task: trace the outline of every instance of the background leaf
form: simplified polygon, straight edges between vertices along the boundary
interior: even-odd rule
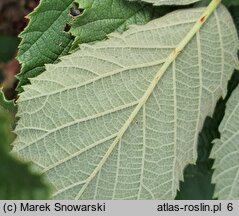
[[[0,143],[0,152],[4,152],[9,151],[9,145],[13,140],[13,136],[11,132],[11,126],[12,118],[8,112],[6,111],[0,106],[0,138],[1,136]]]
[[[239,1],[237,0],[223,0],[222,2],[225,6],[229,7],[230,6],[239,6]]]
[[[14,102],[14,100],[8,100],[6,99],[2,90],[1,88],[0,90],[0,106],[6,110],[13,114],[17,111],[17,108]]]
[[[239,157],[238,153],[239,145],[239,137],[238,132],[239,124],[239,88],[237,87],[232,94],[227,103],[225,115],[221,124],[220,125],[219,130],[221,134],[221,138],[216,140],[212,150],[211,156],[215,161],[213,167],[215,169],[213,175],[212,182],[216,184],[215,192],[214,196],[217,198],[222,199],[236,200],[239,199],[239,192],[238,188],[239,176],[239,160],[238,162]]]
[[[8,153],[10,150],[10,144],[13,140],[13,135],[11,132],[11,126],[13,123],[13,119],[11,115],[0,106],[0,180],[1,178],[0,185],[0,200],[14,200],[19,199],[23,200],[34,199],[45,199],[49,198],[49,189],[48,189],[40,176],[31,172],[28,164],[24,164],[13,157]]]
[[[186,5],[194,3],[199,1],[201,0],[127,0],[130,1],[140,1],[144,2],[151,3],[157,6],[162,5]]]
[[[233,18],[235,24],[237,28],[238,33],[239,35],[239,15],[238,10],[239,12],[239,6],[231,6],[229,9],[230,12]]]
[[[99,40],[105,39],[108,34],[115,31],[119,32],[123,32],[127,29],[129,25],[134,24],[144,24],[151,20],[153,15],[153,10],[154,10],[152,6],[143,4],[128,2],[124,0],[101,0],[87,1],[87,2],[79,0],[79,8],[85,10],[82,16],[77,16],[73,22],[72,20],[70,32],[75,36],[73,48],[77,48],[78,44],[85,43],[93,42]]]
[[[223,3],[226,7],[235,6],[239,5],[239,1],[237,0],[222,0],[222,5]],[[204,6],[208,5],[211,1],[212,0],[200,0],[199,2],[194,5],[197,6]]]

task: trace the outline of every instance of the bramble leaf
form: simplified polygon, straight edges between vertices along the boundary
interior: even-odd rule
[[[110,39],[90,45],[82,45],[81,49],[70,55],[64,57],[58,64],[48,65],[46,71],[39,76],[30,80],[32,84],[24,87],[25,90],[18,99],[20,120],[15,131],[18,136],[14,144],[14,152],[25,159],[32,161],[37,169],[46,175],[54,190],[53,198],[60,199],[173,199],[179,186],[179,180],[183,180],[183,170],[185,166],[196,161],[197,157],[197,144],[198,136],[207,115],[211,115],[218,99],[226,95],[227,83],[236,65],[238,46],[238,37],[232,19],[225,8],[220,6],[176,58],[172,60],[172,64],[167,64],[175,54],[175,49],[193,27],[195,22],[199,23],[199,18],[204,8],[177,11],[142,26],[133,26],[127,31],[122,34],[115,33],[110,35]]]

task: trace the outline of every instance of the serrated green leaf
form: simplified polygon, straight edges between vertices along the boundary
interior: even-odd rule
[[[70,49],[74,38],[68,33],[64,31],[64,27],[68,23],[72,26],[70,31],[75,38],[74,43],[74,48],[76,48],[79,43],[93,42],[97,40],[105,39],[107,34],[116,31],[123,31],[131,24],[140,24],[148,22],[153,15],[153,7],[135,3],[125,3],[124,0],[117,0],[111,1],[107,0],[83,1],[79,1],[79,8],[85,9],[84,13],[81,16],[70,18],[69,14],[73,0],[54,0],[50,1],[42,0],[37,9],[32,14],[28,15],[31,21],[27,28],[21,34],[22,41],[19,48],[18,60],[22,63],[22,69],[18,77],[20,81],[18,87],[21,92],[21,87],[27,83],[28,83],[28,79],[36,76],[43,72],[45,68],[45,64],[54,62],[61,56],[67,53]]]
[[[213,175],[212,182],[216,184],[214,196],[217,198],[222,199],[239,200],[239,190],[238,186],[239,182],[239,155],[238,151],[239,147],[239,87],[237,87],[230,97],[226,106],[226,110],[225,115],[221,124],[219,130],[221,134],[221,138],[216,140],[212,150],[211,156],[215,161],[213,167],[215,169]]]
[[[73,0],[41,0],[39,5],[34,12],[29,15],[30,23],[24,31],[20,35],[22,40],[19,47],[19,52],[17,58],[22,65],[21,73],[18,76],[19,82],[18,86],[18,90],[21,90],[21,86],[25,85],[28,81],[28,79],[34,77],[38,75],[45,70],[44,64],[48,63],[52,63],[56,61],[60,56],[65,54],[69,51],[72,41],[70,34],[64,32],[65,24],[70,21],[69,11]]]
[[[194,3],[199,1],[201,0],[127,0],[130,1],[138,1],[138,2],[140,1],[144,2],[151,3],[157,6],[162,5],[186,5]]]
[[[183,168],[190,163],[195,163],[197,156],[197,138],[207,115],[211,115],[219,97],[225,96],[227,83],[236,64],[238,47],[238,37],[230,15],[222,5],[210,18],[196,35],[171,64],[169,63],[174,55],[176,46],[187,39],[185,35],[195,29],[194,24],[198,20],[204,9],[181,10],[155,20],[143,26],[134,26],[122,34],[111,34],[110,39],[91,45],[85,45],[78,51],[63,58],[61,62],[55,65],[48,65],[46,71],[38,77],[31,80],[32,84],[25,87],[18,101],[20,119],[15,131],[18,136],[14,144],[14,152],[25,159],[33,161],[37,169],[44,173],[53,186],[54,191],[53,199],[171,199],[175,197],[179,184],[179,180],[183,180]]]
[[[86,9],[82,16],[78,16],[71,24],[71,28],[70,32],[77,38],[74,39],[73,48],[77,48],[78,44],[85,43],[93,42],[97,40],[101,40],[106,38],[107,34],[116,31],[121,32],[127,29],[129,25],[134,24],[144,24],[148,22],[152,18],[153,14],[153,7],[148,5],[130,2],[125,2],[125,0],[96,0],[92,1],[87,1],[87,3],[78,0],[80,9]]]

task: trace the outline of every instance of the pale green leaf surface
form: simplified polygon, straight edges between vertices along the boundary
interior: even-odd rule
[[[151,3],[158,6],[161,5],[186,5],[194,3],[199,1],[201,0],[127,0],[130,1],[141,1],[149,3]]]
[[[18,136],[14,144],[14,152],[25,159],[32,161],[37,169],[44,173],[53,186],[54,191],[53,199],[173,199],[179,186],[179,180],[183,180],[183,168],[190,163],[195,163],[197,157],[196,148],[199,133],[202,127],[205,117],[212,114],[218,98],[226,94],[227,82],[231,75],[235,66],[238,43],[237,34],[230,16],[226,9],[221,6],[209,19],[202,28],[167,70],[149,98],[125,132],[121,137],[120,133],[126,122],[158,71],[168,56],[192,27],[201,14],[203,9],[182,10],[168,15],[142,26],[133,26],[121,35],[117,33],[110,35],[110,39],[91,45],[82,45],[80,50],[63,58],[61,62],[55,65],[48,65],[46,72],[31,80],[32,84],[24,87],[25,91],[21,95],[18,101],[19,107],[18,114],[21,118],[15,131]],[[122,138],[116,146],[112,145],[116,137]]]
[[[224,118],[219,128],[221,134],[221,138],[216,140],[212,150],[211,157],[215,159],[213,167],[215,169],[213,175],[212,182],[216,184],[214,196],[217,198],[221,199],[238,200],[239,198],[239,145],[239,87],[237,87],[233,93],[228,101]]]

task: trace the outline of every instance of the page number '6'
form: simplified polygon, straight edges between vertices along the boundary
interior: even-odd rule
[[[228,211],[232,211],[233,209],[233,204],[232,203],[228,203],[227,208]]]

